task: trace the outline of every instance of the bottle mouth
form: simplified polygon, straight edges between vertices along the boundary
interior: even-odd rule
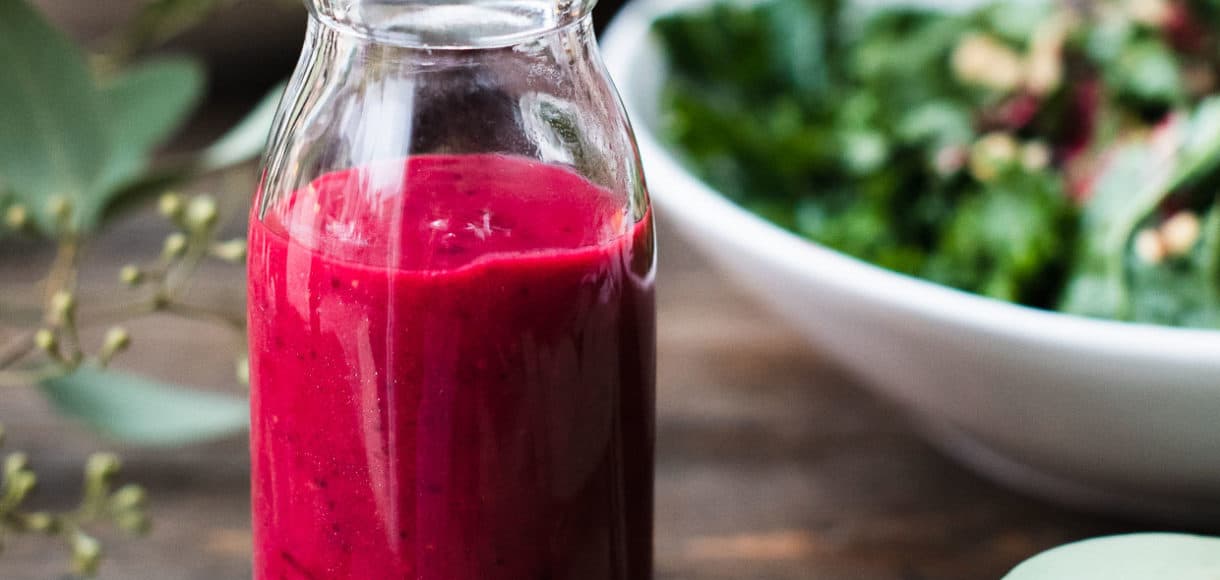
[[[311,11],[318,19],[331,26],[350,31],[378,42],[408,47],[435,49],[479,49],[512,46],[577,22],[590,14],[597,0],[309,0]]]

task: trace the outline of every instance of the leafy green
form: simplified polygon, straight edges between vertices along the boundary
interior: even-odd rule
[[[1046,0],[1024,0],[1020,2],[997,2],[984,7],[980,12],[979,16],[989,29],[993,31],[999,36],[1011,42],[1018,43],[1026,43],[1036,34],[1039,26],[1046,22],[1048,18],[1053,15],[1053,2]]]
[[[1064,268],[1072,249],[1065,246],[1062,232],[1070,230],[1074,214],[1056,181],[1046,176],[1015,172],[1001,178],[998,183],[959,203],[942,232],[942,237],[924,272],[926,276],[959,288],[971,289],[981,294],[1002,300],[1044,302],[1060,290],[1055,282],[1048,283],[1046,273]]]
[[[810,3],[789,3],[775,3],[762,10],[774,34],[770,39],[773,44],[772,52],[776,56],[775,73],[785,85],[796,87],[803,94],[815,98],[829,91],[830,73],[828,61],[832,54],[833,22],[838,5],[827,5],[825,11]]]
[[[1166,324],[1220,328],[1220,282],[1213,267],[1217,255],[1206,240],[1162,255],[1140,255],[1133,240],[1140,231],[1158,232],[1171,216],[1213,215],[1220,183],[1220,102],[1201,70],[1220,70],[1220,37],[1141,20],[1123,11],[1086,11],[1060,2],[1015,3],[995,1],[966,12],[944,12],[906,5],[846,10],[841,0],[766,0],[756,3],[718,3],[707,9],[673,13],[655,24],[671,66],[662,95],[662,132],[694,172],[745,208],[824,245],[890,269],[995,298],[1084,315]],[[1219,19],[1216,7],[1196,0],[1183,3],[1184,18]]]
[[[1130,316],[1131,300],[1126,282],[1127,250],[1139,225],[1168,194],[1175,152],[1158,152],[1151,144],[1139,143],[1116,150],[1106,169],[1100,174],[1091,199],[1083,214],[1083,224],[1086,234],[1081,240],[1080,259],[1060,309],[1066,312],[1098,317],[1125,318]]]
[[[707,88],[734,87],[728,93],[740,91],[753,96],[765,96],[794,85],[818,88],[826,82],[826,56],[830,51],[826,43],[829,36],[823,16],[827,12],[801,2],[770,2],[751,9],[718,3],[706,12],[692,13],[686,16],[659,20],[656,25],[661,36],[671,46],[682,47],[670,54],[686,79]]]
[[[1192,327],[1220,327],[1220,295],[1214,290],[1220,278],[1220,205],[1216,205],[1203,222],[1203,234],[1201,240],[1188,255],[1160,264],[1149,264],[1136,259],[1129,259],[1128,273],[1132,299],[1131,320],[1171,324]]]
[[[146,445],[171,446],[213,439],[241,432],[248,428],[248,407],[245,399],[230,395],[201,391],[157,383],[141,378],[112,371],[103,371],[85,367],[65,377],[44,381],[42,388],[56,409],[87,424],[93,428],[124,441]]]
[[[1201,102],[1190,121],[1167,125],[1162,129],[1171,141],[1168,146],[1140,143],[1120,148],[1099,177],[1092,198],[1086,207],[1083,224],[1086,234],[1081,240],[1080,258],[1061,307],[1066,312],[1095,316],[1186,326],[1220,327],[1220,282],[1214,277],[1207,277],[1203,268],[1209,256],[1156,264],[1143,263],[1131,254],[1130,248],[1137,230],[1176,191],[1213,173],[1220,163],[1220,97]]]
[[[1129,44],[1119,56],[1120,64],[1110,69],[1114,73],[1110,81],[1119,93],[1140,101],[1158,103],[1175,103],[1180,101],[1184,95],[1176,57],[1163,43],[1152,41],[1143,41]]]

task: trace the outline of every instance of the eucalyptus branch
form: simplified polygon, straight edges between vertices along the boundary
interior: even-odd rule
[[[86,240],[67,227],[60,229],[56,256],[49,266],[44,285],[47,294],[43,314],[34,328],[24,328],[0,345],[0,387],[34,384],[73,374],[87,362],[103,368],[130,345],[132,338],[121,324],[156,312],[222,326],[244,338],[245,321],[241,316],[184,301],[180,296],[204,260],[215,259],[233,263],[245,262],[245,240],[216,240],[218,213],[215,198],[204,195],[187,198],[170,192],[160,199],[160,211],[176,229],[165,240],[161,254],[150,266],[127,265],[120,270],[118,280],[130,288],[147,290],[143,298],[108,304],[79,305],[76,290],[81,254]],[[21,508],[38,481],[22,454],[10,454],[0,481],[0,545],[10,535],[33,534],[59,538],[70,548],[74,573],[89,577],[97,571],[103,548],[88,528],[107,521],[134,533],[146,531],[150,523],[143,509],[143,490],[132,485],[114,490],[111,482],[118,468],[118,459],[110,455],[96,455],[88,462],[82,499],[77,509],[60,513],[30,512]],[[100,346],[90,352],[82,341],[80,330],[109,325]],[[246,371],[240,358],[236,367],[239,377]]]
[[[62,512],[30,511],[23,506],[37,488],[38,476],[30,467],[27,455],[18,451],[5,456],[0,484],[0,538],[21,535],[39,535],[61,539],[71,552],[73,572],[83,576],[91,576],[96,573],[102,556],[102,546],[89,532],[89,527],[109,523],[133,535],[142,535],[150,530],[150,521],[146,512],[146,493],[139,485],[127,485],[116,488],[114,481],[119,473],[120,461],[117,456],[105,453],[93,454],[85,464],[82,499],[76,508]],[[0,425],[0,438],[4,429]]]
[[[75,233],[65,235],[58,243],[56,256],[45,281],[46,299],[49,301],[55,293],[74,286],[76,282],[76,274],[80,250],[80,239]]]
[[[58,393],[79,392],[114,404],[160,398],[148,409],[194,409],[195,397],[175,387],[103,370],[133,342],[124,324],[154,313],[223,326],[244,337],[244,322],[237,314],[190,303],[183,295],[202,264],[214,259],[240,264],[245,258],[244,240],[217,240],[218,205],[211,196],[163,195],[160,209],[173,226],[160,255],[144,266],[125,266],[117,277],[133,292],[117,298],[108,293],[83,296],[79,282],[81,264],[93,238],[120,209],[141,201],[148,191],[246,161],[260,152],[262,140],[255,138],[268,123],[273,105],[257,107],[232,133],[189,159],[156,155],[156,149],[179,128],[202,96],[203,78],[197,65],[181,58],[127,68],[131,57],[192,27],[237,0],[142,0],[136,16],[106,44],[112,50],[89,57],[51,24],[26,0],[0,1],[0,38],[15,39],[5,46],[5,68],[42,70],[41,63],[56,62],[56,74],[26,75],[19,90],[0,91],[0,107],[16,119],[44,119],[52,122],[18,125],[17,130],[0,133],[0,183],[13,175],[28,176],[20,191],[0,190],[0,228],[6,236],[53,241],[56,250],[37,284],[2,289],[0,294],[30,293],[20,308],[0,303],[0,387],[39,385]],[[4,458],[0,478],[0,545],[22,535],[57,539],[69,548],[75,575],[92,576],[97,570],[103,551],[93,528],[109,523],[136,533],[148,530],[142,488],[113,486],[119,463],[113,455],[96,455],[87,462],[80,505],[55,513],[28,510],[26,502],[38,482],[24,455],[13,453]],[[57,409],[99,428],[124,427],[144,409],[129,416],[92,404],[81,407],[60,404]],[[244,419],[243,399],[232,396],[222,415]],[[247,374],[244,359],[238,359],[238,377]],[[93,329],[104,329],[103,339],[93,342]],[[81,184],[79,190],[63,191],[63,183]],[[28,100],[29,93],[53,97]],[[0,70],[0,78],[12,77],[9,70]],[[47,192],[63,192],[48,199]]]
[[[58,233],[56,256],[45,281],[46,299],[50,302],[55,293],[72,288],[76,283],[76,275],[80,252],[80,236],[73,224],[73,215],[74,209],[66,197],[58,196],[49,201],[49,210],[55,221],[55,226]]]

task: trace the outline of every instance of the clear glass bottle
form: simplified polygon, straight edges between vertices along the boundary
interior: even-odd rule
[[[652,508],[655,358],[654,247],[651,211],[630,126],[600,59],[590,17],[594,0],[311,0],[308,34],[302,56],[280,107],[251,216],[249,286],[255,579],[572,580],[646,580],[652,577]]]

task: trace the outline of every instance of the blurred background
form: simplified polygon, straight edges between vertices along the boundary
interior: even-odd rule
[[[1016,563],[1048,547],[1086,537],[1149,526],[1073,512],[1006,491],[947,460],[916,436],[903,411],[861,389],[858,380],[806,343],[784,320],[764,311],[671,233],[661,214],[659,433],[657,497],[657,580],[797,579],[892,580],[998,578]],[[64,509],[80,499],[80,467],[95,450],[112,450],[124,457],[120,480],[138,482],[147,488],[152,532],[135,540],[104,526],[95,531],[107,550],[98,578],[137,580],[215,580],[249,578],[248,466],[245,436],[237,434],[202,443],[143,445],[100,434],[35,388],[3,390],[0,417],[8,434],[6,449],[28,452],[41,484],[30,505],[38,509]],[[201,104],[159,154],[163,159],[205,146],[227,132],[288,75],[299,53],[305,16],[299,3],[288,0],[211,0],[203,23],[162,40],[150,39],[134,59],[151,54],[191,54],[202,60],[208,77]],[[234,342],[229,328],[155,315],[129,324],[136,341],[117,365],[156,379],[188,384],[205,391],[239,396],[243,388],[233,370]],[[152,203],[118,217],[90,244],[81,268],[80,295],[116,293],[116,273],[129,262],[156,258],[171,230]],[[175,4],[142,0],[37,0],[33,3],[56,25],[85,46],[105,51],[149,4]],[[183,196],[212,195],[220,207],[217,240],[242,237],[255,166],[249,161],[179,184]],[[0,293],[16,310],[36,308],[40,297],[29,292],[55,258],[55,248],[25,239],[0,240]],[[0,562],[0,578],[16,580],[66,577],[70,548],[29,535],[6,535]],[[218,262],[202,264],[186,294],[192,302],[222,315],[241,316],[244,282],[241,267]],[[595,17],[602,28],[623,2],[600,0]],[[102,340],[101,329],[85,340]]]

